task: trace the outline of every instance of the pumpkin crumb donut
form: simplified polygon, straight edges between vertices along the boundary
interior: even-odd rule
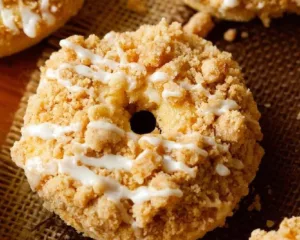
[[[16,53],[37,43],[63,25],[64,25],[67,20],[78,12],[82,5],[84,0],[0,0],[0,57],[7,56]]]
[[[300,14],[300,0],[184,0],[186,4],[195,9],[202,12],[206,12],[218,18],[227,20],[238,21],[249,21],[258,16],[267,28],[270,24],[272,18],[277,18],[283,16],[284,13],[293,13]]]
[[[65,222],[91,238],[108,240],[117,239],[196,239],[215,228],[224,224],[226,217],[231,215],[239,200],[248,193],[248,185],[254,178],[264,151],[257,142],[262,138],[259,122],[260,115],[250,90],[246,88],[240,69],[229,53],[221,52],[209,42],[196,36],[185,33],[179,23],[169,24],[163,19],[157,26],[141,26],[136,32],[108,33],[102,40],[93,34],[86,39],[81,36],[73,36],[60,42],[62,48],[52,55],[41,70],[41,81],[36,94],[30,98],[20,141],[16,142],[12,150],[12,157],[15,163],[24,170],[32,189],[45,201],[45,207],[59,215]],[[155,118],[154,126],[144,126],[152,122],[140,116],[145,113]],[[140,129],[138,133],[131,129]]]
[[[278,231],[271,231],[267,232],[263,230],[259,229],[254,230],[251,235],[250,240],[296,240],[300,239],[300,217],[293,217],[291,218],[285,218],[281,223],[279,227]]]

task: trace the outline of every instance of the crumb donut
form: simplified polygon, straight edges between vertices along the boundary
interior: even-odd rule
[[[52,55],[41,70],[41,81],[36,94],[30,98],[20,141],[16,142],[12,150],[12,160],[24,170],[31,186],[45,202],[45,206],[56,213],[68,224],[87,236],[97,239],[145,239],[149,240],[196,239],[218,226],[222,226],[241,198],[248,194],[248,185],[254,178],[264,151],[257,142],[262,136],[258,122],[260,115],[250,90],[246,88],[239,66],[227,52],[221,52],[209,42],[194,35],[186,34],[179,23],[169,24],[163,19],[157,26],[141,26],[136,32],[109,33],[101,40],[94,35],[88,37],[74,36],[60,42],[62,49]],[[156,118],[157,126],[151,133],[137,134],[131,131],[130,118],[142,110],[151,112]]]
[[[270,26],[270,19],[280,17],[286,12],[300,14],[300,1],[298,0],[239,0],[184,0],[186,4],[199,11],[207,12],[218,18],[229,20],[238,21],[249,21],[255,17],[259,17],[265,26]]]
[[[281,223],[279,227],[278,231],[273,231],[267,232],[263,230],[259,229],[254,230],[251,235],[250,240],[296,240],[300,239],[300,217],[293,217],[291,218],[285,218]]]
[[[67,20],[78,12],[82,5],[84,0],[28,0],[0,0],[0,57],[7,56],[16,53],[37,43],[63,25],[64,25]]]

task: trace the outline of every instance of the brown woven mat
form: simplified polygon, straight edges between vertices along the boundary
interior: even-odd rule
[[[265,136],[262,144],[266,151],[259,173],[252,186],[250,195],[243,200],[234,217],[230,218],[226,227],[208,234],[204,239],[209,240],[240,240],[247,239],[254,228],[265,228],[267,220],[274,220],[278,224],[284,216],[300,215],[300,121],[296,118],[300,111],[300,30],[299,17],[289,16],[282,19],[274,21],[269,29],[264,28],[259,21],[241,24],[224,22],[218,24],[209,37],[219,48],[233,53],[234,58],[239,62],[243,69],[248,87],[252,90],[257,101],[262,115],[261,125]],[[39,72],[37,69],[33,74],[22,99],[10,132],[0,154],[0,239],[24,240],[55,239],[82,239],[80,235],[42,207],[42,203],[38,198],[36,194],[32,193],[22,171],[15,166],[10,159],[10,149],[14,141],[18,139],[24,113],[28,97],[34,93],[39,81]],[[166,1],[158,0],[147,0],[148,12],[144,15],[133,13],[125,8],[125,1],[119,0],[87,0],[80,14],[62,29],[49,38],[47,47],[41,55],[39,65],[43,63],[52,51],[58,48],[58,41],[70,35],[77,34],[86,35],[93,33],[101,36],[111,30],[118,31],[133,30],[143,23],[156,24],[163,16],[169,21],[175,20],[185,22],[193,12],[182,5],[181,0]],[[247,39],[238,39],[233,43],[228,43],[223,40],[223,32],[230,27],[237,28],[239,32],[246,31],[250,34]],[[262,201],[262,210],[249,212],[247,208],[252,202],[256,194],[260,194]]]

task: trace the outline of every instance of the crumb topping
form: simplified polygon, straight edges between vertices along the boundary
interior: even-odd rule
[[[169,24],[163,19],[157,26],[143,26],[135,32],[109,33],[101,40],[93,34],[86,39],[81,36],[73,36],[60,42],[62,49],[52,55],[41,70],[41,81],[36,94],[30,98],[20,141],[14,144],[12,156],[17,165],[23,168],[31,186],[45,201],[45,206],[58,214],[69,224],[91,237],[99,239],[133,239],[143,237],[147,239],[180,239],[190,233],[187,239],[195,239],[223,223],[241,198],[248,193],[248,185],[255,176],[263,151],[257,142],[262,138],[258,122],[260,115],[251,93],[245,86],[240,69],[229,53],[221,52],[209,42],[194,35],[186,34],[178,23]],[[141,135],[132,132],[130,124],[131,115],[142,110],[151,111],[156,118],[157,126],[153,132]]]

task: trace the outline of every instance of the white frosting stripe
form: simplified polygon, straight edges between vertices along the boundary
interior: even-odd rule
[[[170,189],[168,188],[160,190],[155,189],[151,187],[140,187],[132,191],[127,188],[114,179],[110,177],[99,176],[95,173],[85,166],[79,166],[75,157],[66,157],[63,159],[55,159],[51,161],[51,164],[44,164],[39,157],[35,157],[27,160],[25,170],[27,177],[33,181],[30,182],[32,187],[38,186],[38,182],[32,182],[35,180],[39,181],[41,174],[56,174],[57,172],[70,175],[73,178],[79,181],[84,185],[93,185],[102,184],[105,190],[104,194],[107,198],[116,203],[119,203],[121,199],[131,199],[135,204],[139,204],[149,200],[154,197],[165,197],[167,198],[172,196],[181,197],[183,194],[180,189]]]
[[[97,121],[93,121],[89,123],[87,127],[99,129],[103,129],[115,132],[123,136],[124,134],[125,136],[125,131],[114,124],[108,122],[103,120],[99,120]]]
[[[168,155],[164,155],[163,158],[163,168],[166,172],[170,173],[174,172],[181,171],[185,172],[193,177],[197,176],[196,175],[196,168],[191,168],[189,167],[185,164],[181,162],[178,162],[173,159],[169,156]]]
[[[118,170],[121,169],[126,171],[130,171],[132,167],[133,163],[132,160],[125,157],[118,155],[108,154],[101,157],[102,158],[89,157],[82,155],[79,158],[80,162],[81,162],[89,166],[99,167],[111,170],[118,169]]]
[[[183,94],[179,91],[171,91],[164,89],[162,93],[162,96],[165,100],[166,99],[170,97],[181,97],[182,95]]]
[[[170,76],[166,73],[164,72],[159,71],[155,72],[147,78],[151,81],[155,83],[164,81],[168,81],[170,80]]]
[[[171,141],[165,140],[163,140],[163,146],[168,150],[179,149],[188,149],[196,152],[196,153],[205,157],[209,154],[204,150],[200,148],[196,145],[192,143],[183,144]]]
[[[234,100],[227,99],[225,100],[221,100],[216,104],[212,105],[208,105],[203,112],[205,114],[212,113],[218,116],[219,116],[226,112],[230,110],[234,110],[238,109],[239,106],[238,105]]]
[[[21,16],[23,28],[24,33],[29,37],[33,38],[36,37],[37,33],[37,25],[40,21],[41,19],[39,15],[31,10],[29,6],[24,5],[22,1],[21,2],[19,6],[19,9]]]
[[[167,140],[163,140],[158,137],[150,136],[142,136],[140,139],[140,141],[146,141],[150,143],[150,144],[154,146],[159,146],[161,143],[165,149],[169,151],[176,149],[180,150],[181,149],[186,149],[193,150],[197,153],[205,157],[209,154],[205,151],[206,150],[200,148],[196,145],[192,143],[179,143],[172,141]]]
[[[113,70],[119,67],[119,63],[115,61],[107,59],[98,55],[87,49],[68,40],[65,39],[60,41],[60,46],[74,50],[78,57],[81,58],[85,59],[90,59],[92,64],[96,65],[98,64],[107,66]]]
[[[239,0],[223,0],[222,8],[226,9],[227,8],[233,8],[239,5]]]
[[[55,17],[50,13],[49,8],[49,0],[41,0],[40,6],[41,16],[40,15],[36,13],[28,6],[24,4],[23,0],[19,0],[18,5],[19,10],[21,18],[23,30],[25,34],[29,37],[33,38],[36,37],[37,33],[37,27],[38,23],[42,20],[41,15],[44,21],[45,20],[46,24],[49,25],[53,25],[55,22]],[[12,9],[6,8],[5,7],[3,3],[3,0],[0,0],[0,15],[2,19],[3,24],[15,34],[19,33],[20,31],[17,26],[15,22],[15,15]]]
[[[44,139],[44,140],[55,139],[67,133],[73,132],[77,132],[81,127],[81,123],[75,123],[68,126],[62,126],[54,124],[48,123],[40,123],[42,124],[38,124],[34,125],[34,124],[26,126],[22,128],[22,135],[25,137],[38,137]]]

